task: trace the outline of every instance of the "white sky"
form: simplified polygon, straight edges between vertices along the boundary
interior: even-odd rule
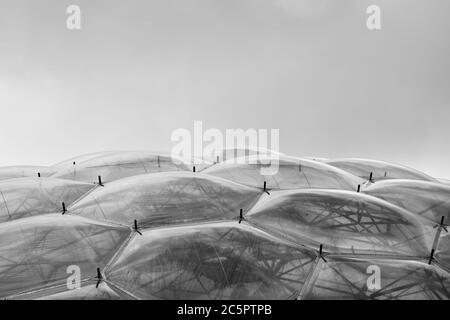
[[[374,158],[408,165],[436,177],[450,178],[450,18],[450,1],[446,0],[266,0],[126,0],[41,1],[0,0],[0,165],[27,164],[51,164],[72,156],[95,151],[125,149],[169,150],[174,145],[170,140],[171,132],[179,127],[193,130],[193,120],[202,120],[205,128],[276,128],[280,129],[280,151],[297,156]],[[366,9],[369,4],[378,4],[382,11],[382,31],[369,31],[366,27]],[[80,5],[82,12],[82,31],[66,30],[66,7],[71,4]]]

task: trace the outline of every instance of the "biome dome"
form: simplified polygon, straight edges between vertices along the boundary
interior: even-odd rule
[[[136,151],[109,151],[77,156],[50,166],[21,166],[0,168],[0,299],[48,299],[55,300],[78,299],[438,299],[450,299],[450,237],[447,231],[450,208],[449,185],[416,170],[376,160],[299,158],[268,151],[229,149],[222,152],[218,159],[183,161],[158,152]],[[78,269],[81,288],[70,287],[68,279]],[[369,286],[368,276],[379,271],[380,282]],[[274,171],[263,170],[275,163],[279,167]]]

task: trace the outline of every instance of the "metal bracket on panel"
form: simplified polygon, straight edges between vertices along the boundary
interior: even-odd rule
[[[134,231],[141,235],[143,234],[139,231],[138,226],[137,220],[134,220]]]
[[[243,220],[245,220],[243,216],[243,210],[241,207],[240,212],[239,221],[239,225],[242,221]]]
[[[98,182],[99,186],[105,187],[104,186],[102,182],[101,176],[99,174],[98,178]]]
[[[443,216],[442,215],[441,220],[439,225],[436,225],[432,228],[437,228],[437,230],[433,243],[429,258],[428,263],[429,264],[431,264],[434,259],[434,254],[438,246],[441,232],[444,230],[447,232],[448,232],[447,227],[448,226],[444,224],[445,216]]]
[[[319,251],[319,258],[321,258],[326,264],[327,262],[328,261],[324,258],[323,253],[323,246],[324,245],[320,244]]]
[[[97,268],[97,274],[96,278],[97,280],[96,287],[97,289],[99,285],[103,279],[103,277],[101,273],[100,268]]]
[[[266,181],[264,181],[263,186],[263,191],[269,195],[271,194],[268,192],[267,185]]]

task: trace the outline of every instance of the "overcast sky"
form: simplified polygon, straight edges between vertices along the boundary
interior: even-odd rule
[[[0,165],[27,164],[51,164],[72,156],[95,151],[125,149],[169,150],[174,145],[170,140],[171,132],[179,127],[193,130],[193,120],[202,120],[204,128],[276,128],[280,129],[280,151],[296,156],[341,157],[362,157],[391,161],[414,167],[436,177],[450,178],[450,0],[307,0],[134,0],[39,1],[0,0]],[[66,28],[66,7],[72,4],[80,5],[82,15],[82,30],[72,32]],[[371,4],[380,5],[382,31],[369,31],[366,27],[366,7]]]

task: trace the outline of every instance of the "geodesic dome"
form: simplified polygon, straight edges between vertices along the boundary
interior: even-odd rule
[[[435,180],[427,183],[421,174],[409,177],[416,180],[392,179],[401,177],[392,175],[366,183],[367,176],[358,177],[349,172],[318,161],[265,152],[261,154],[250,151],[242,158],[232,156],[226,161],[197,163],[181,162],[166,155],[150,152],[128,152],[110,151],[75,157],[49,167],[27,167],[26,171],[0,167],[0,172],[8,173],[0,183],[0,298],[11,299],[450,299],[450,238],[447,232],[448,186]],[[267,160],[280,159],[278,171],[271,173],[260,169],[268,168]],[[79,270],[80,289],[70,286],[74,270]],[[372,283],[370,277],[379,272],[380,280]]]

